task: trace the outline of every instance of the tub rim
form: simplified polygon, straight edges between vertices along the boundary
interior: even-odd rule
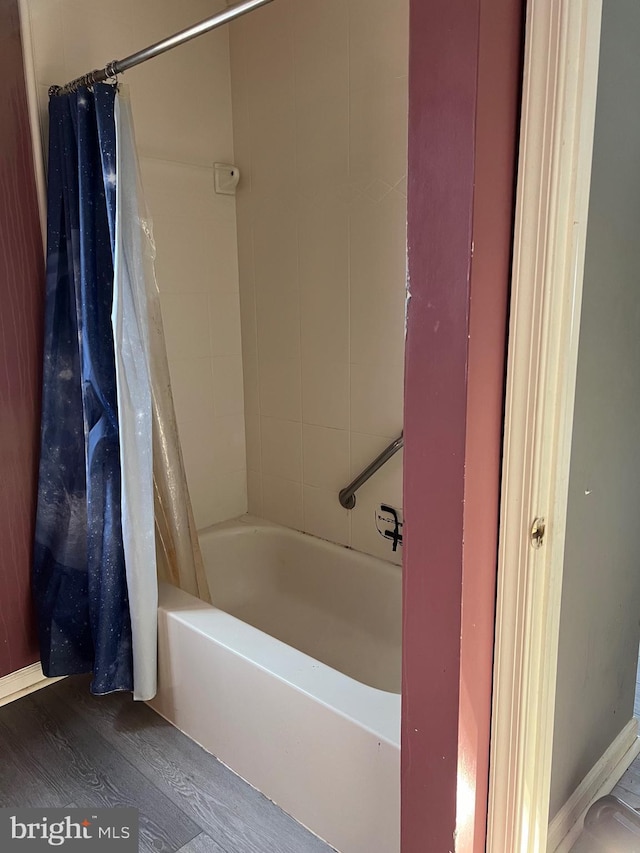
[[[402,575],[403,566],[390,560],[386,560],[378,556],[369,554],[346,545],[340,544],[307,532],[285,526],[251,514],[247,513],[231,519],[198,529],[198,538],[209,537],[215,535],[228,536],[236,532],[251,528],[269,530],[280,533],[287,537],[300,541],[310,540],[321,548],[332,551],[346,552],[349,558],[357,562],[372,562]]]
[[[366,685],[276,638],[162,580],[159,584],[159,611],[229,651],[243,658],[298,691],[310,697],[336,713],[356,723],[390,745],[400,748],[400,725],[401,695]]]

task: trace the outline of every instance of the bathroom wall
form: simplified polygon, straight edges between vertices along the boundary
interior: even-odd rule
[[[30,575],[35,511],[42,352],[43,258],[24,75],[17,0],[2,0],[0,9],[0,168],[0,317],[0,678],[37,661],[38,653],[30,591]]]
[[[516,163],[522,75],[523,4],[500,0],[411,0],[408,232],[408,258],[411,292],[407,319],[405,437],[405,495],[407,540],[403,568],[403,682],[401,759],[402,853],[454,850],[460,853],[485,853],[487,816],[497,547],[508,297],[510,285]]]
[[[127,72],[121,79],[130,86],[144,186],[157,243],[157,268],[174,396],[187,474],[197,524],[199,528],[246,512],[245,440],[237,260],[235,197],[214,194],[213,162],[233,162],[228,30],[223,28]],[[111,0],[26,0],[43,132],[46,139],[47,88],[54,83],[60,84],[110,60],[123,57],[208,16],[225,5],[221,0],[163,0]]]
[[[355,510],[346,511],[338,504],[337,493],[402,430],[405,285],[406,277],[406,168],[408,0],[280,0],[230,25],[235,155],[242,175],[237,201],[249,497],[250,512],[360,550],[401,561],[374,527],[374,507],[384,501],[401,508],[402,460],[401,452],[359,491]]]
[[[640,542],[637,535],[640,506],[640,456],[638,448],[640,417],[640,290],[637,283],[640,260],[640,117],[629,105],[635,103],[640,77],[640,56],[637,49],[637,34],[640,28],[640,7],[635,0],[604,0],[593,157],[568,502],[555,713],[550,816],[554,816],[632,717],[640,630]]]

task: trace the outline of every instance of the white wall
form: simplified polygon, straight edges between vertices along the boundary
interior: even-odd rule
[[[373,507],[384,501],[402,507],[402,456],[401,452],[359,491],[355,511],[340,508],[336,493],[402,430],[406,237],[406,169],[408,0],[280,0],[230,25],[235,154],[242,176],[237,199],[250,512],[360,550],[392,558],[391,544],[376,532]]]
[[[604,6],[593,166],[589,213],[570,482],[560,634],[550,814],[554,815],[632,717],[640,628],[640,283],[640,113],[637,108],[640,79],[640,54],[637,41],[640,30],[640,4],[635,0],[604,0]]]
[[[213,162],[233,162],[233,147],[228,30],[223,28],[127,72],[121,79],[130,86],[143,181],[157,241],[157,270],[174,395],[186,469],[197,525],[202,527],[246,512],[246,470],[235,199],[213,193]],[[28,0],[35,72],[45,137],[47,90],[52,83],[61,84],[115,58],[121,58],[210,15],[225,4],[220,0],[109,0]]]

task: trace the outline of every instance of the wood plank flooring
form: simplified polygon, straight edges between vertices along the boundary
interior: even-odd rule
[[[89,693],[87,676],[71,677],[0,708],[0,807],[12,806],[57,807],[134,807],[140,811],[140,851],[155,853],[331,853],[332,849],[145,705],[132,700],[128,693],[96,698]]]

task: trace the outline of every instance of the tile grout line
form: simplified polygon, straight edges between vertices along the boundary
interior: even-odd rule
[[[254,341],[256,356],[257,414],[258,452],[259,475],[258,480],[258,500],[260,515],[264,514],[263,462],[262,435],[261,376],[258,337],[258,325],[256,271],[255,262],[254,215],[252,199],[250,199],[250,245],[252,292],[251,305],[253,313],[254,327]]]
[[[352,273],[351,264],[351,202],[347,206],[346,226],[347,230],[347,360],[347,396],[348,418],[348,473],[350,482],[352,475],[352,380],[351,357],[352,344],[351,335],[352,331],[351,312],[351,277]],[[347,139],[348,149],[347,153],[349,186],[351,185],[352,175],[352,99],[351,95],[352,73],[352,62],[351,41],[352,13],[349,0],[345,0],[346,15],[347,49],[347,101],[348,105],[347,128]],[[353,510],[346,510],[348,514],[348,546],[353,548]]]
[[[254,221],[255,212],[253,194],[253,149],[254,119],[247,94],[247,82],[248,78],[244,45],[247,36],[242,31],[242,26],[250,26],[250,16],[237,26],[231,25],[229,40],[229,52],[231,64],[232,41],[236,41],[236,51],[240,48],[240,61],[242,72],[241,84],[244,91],[244,110],[248,132],[246,142],[248,148],[249,168],[246,203],[249,215],[250,231],[248,236],[250,247],[251,301],[250,310],[253,315],[254,330],[253,334],[256,358],[256,390],[258,454],[258,475],[257,481],[258,491],[257,498],[259,515],[264,515],[264,506],[262,433],[261,424],[262,411],[261,396],[261,377],[258,336],[257,290],[256,277]],[[240,234],[238,226],[238,213],[239,203],[236,195],[236,230],[239,250]],[[246,455],[246,426],[248,415],[245,398],[244,402],[245,430],[245,457]],[[233,124],[235,113],[232,85],[231,107]],[[247,474],[247,509],[249,506],[248,473]],[[231,33],[238,33],[238,40],[231,38]],[[239,289],[243,286],[239,274]],[[247,472],[249,471],[248,460],[246,460]],[[235,134],[234,136],[234,158],[235,156]],[[243,374],[244,372],[244,355],[243,357]]]
[[[305,476],[304,467],[304,416],[303,393],[303,362],[302,331],[302,309],[300,271],[300,241],[299,218],[299,197],[297,191],[295,195],[296,215],[295,221],[296,273],[296,287],[298,314],[299,382],[300,406],[300,424],[299,428],[300,450],[300,497],[302,512],[300,530],[304,532],[307,526],[307,511],[304,487]],[[296,190],[299,186],[298,135],[298,81],[296,73],[297,58],[296,43],[295,10],[293,11],[291,21],[291,52],[293,87],[294,117],[294,173],[296,181]]]

